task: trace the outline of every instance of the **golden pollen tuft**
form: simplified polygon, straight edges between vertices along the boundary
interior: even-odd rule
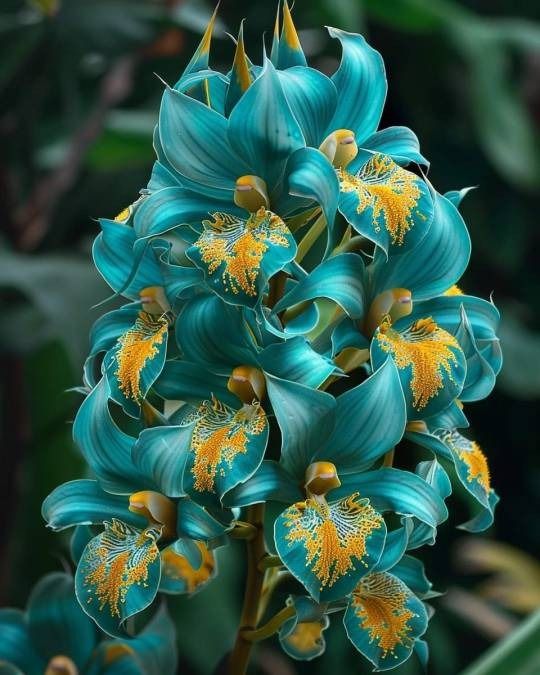
[[[306,566],[310,566],[313,573],[320,582],[321,588],[330,587],[349,572],[356,569],[356,564],[367,566],[365,559],[368,555],[366,548],[366,540],[376,530],[382,527],[384,523],[382,516],[374,510],[367,499],[358,500],[358,492],[348,497],[330,504],[312,498],[289,507],[284,513],[285,519],[285,527],[290,530],[285,539],[290,543],[301,541],[306,550]]]
[[[133,585],[146,585],[148,578],[148,566],[160,556],[156,543],[161,533],[161,527],[150,527],[140,531],[116,519],[110,522],[106,522],[104,532],[89,543],[85,553],[86,563],[90,570],[83,580],[88,592],[88,602],[92,602],[95,598],[99,604],[100,611],[108,606],[111,616],[121,618],[120,605],[126,601],[127,594]]]
[[[223,266],[221,274],[225,289],[236,295],[242,292],[251,297],[257,297],[257,282],[263,257],[270,245],[288,248],[289,244],[287,237],[289,233],[287,226],[278,216],[262,207],[244,222],[229,214],[213,213],[213,221],[203,220],[204,231],[194,245],[199,250],[202,260],[207,266],[209,276],[214,274]]]
[[[434,432],[443,442],[447,444],[465,465],[467,469],[467,481],[471,483],[475,481],[488,493],[491,489],[491,481],[490,472],[486,456],[478,444],[474,441],[469,440],[456,431]]]
[[[201,492],[213,492],[215,487],[215,480],[219,472],[223,476],[226,470],[231,468],[234,461],[238,455],[247,453],[248,449],[249,436],[256,436],[262,434],[266,427],[266,414],[258,402],[251,405],[245,404],[240,410],[236,411],[213,397],[212,401],[203,401],[195,415],[196,423],[194,427],[191,443],[191,450],[195,455],[191,472],[194,479],[194,489]]]
[[[117,362],[118,366],[115,374],[118,379],[120,389],[126,397],[138,402],[143,396],[140,386],[141,374],[147,362],[155,357],[159,351],[159,347],[166,338],[168,331],[168,320],[163,317],[156,318],[145,312],[141,311],[133,326],[118,339],[119,347],[117,353]]]
[[[170,548],[165,549],[161,554],[162,562],[162,574],[167,577],[173,580],[186,582],[186,592],[191,593],[195,591],[211,577],[215,567],[215,562],[214,555],[203,542],[195,542],[202,553],[202,561],[199,568],[192,567],[185,556],[177,554]]]
[[[383,659],[388,653],[393,654],[397,646],[402,646],[409,648],[415,640],[410,636],[412,629],[409,623],[416,615],[406,605],[409,593],[405,585],[398,579],[387,574],[375,572],[363,578],[353,593],[352,604],[356,615],[360,620],[360,627],[369,632],[371,642],[375,642],[382,651]]]
[[[372,224],[375,232],[379,232],[381,228],[381,222],[389,234],[393,245],[401,246],[404,242],[406,235],[414,225],[413,215],[425,218],[419,211],[415,211],[421,196],[418,176],[400,167],[388,156],[378,153],[373,156],[362,168],[356,176],[339,169],[338,174],[341,192],[355,192],[358,199],[357,210],[359,214],[367,208],[372,208]]]
[[[413,406],[419,410],[423,409],[429,402],[444,386],[443,378],[445,373],[453,382],[452,367],[457,367],[458,361],[452,349],[460,349],[456,339],[446,331],[440,328],[431,317],[416,320],[406,331],[398,332],[392,328],[390,324],[383,324],[375,335],[378,345],[385,352],[393,355],[396,365],[400,369],[412,367],[412,376],[410,384],[413,395]]]

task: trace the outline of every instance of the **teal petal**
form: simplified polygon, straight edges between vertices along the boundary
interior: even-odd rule
[[[56,572],[46,575],[34,588],[30,596],[27,609],[28,628],[32,643],[46,662],[58,655],[64,655],[71,659],[79,670],[83,669],[91,655],[97,641],[97,634],[94,624],[81,609],[75,597],[73,578],[68,574]]]
[[[453,401],[449,406],[440,413],[425,419],[425,422],[429,428],[436,429],[440,428],[445,429],[460,429],[469,427],[469,423],[460,406],[457,401]]]
[[[129,505],[127,496],[114,495],[104,491],[95,480],[85,479],[80,479],[67,482],[57,487],[44,501],[42,507],[42,515],[48,526],[54,530],[60,530],[77,525],[101,524],[104,520],[119,519],[135,527],[144,527],[145,519],[129,510]]]
[[[235,153],[227,136],[227,120],[218,113],[192,98],[168,88],[164,91],[159,119],[159,134],[166,157],[175,170],[187,178],[198,183],[201,194],[216,194],[205,190],[204,186],[229,191],[234,190],[236,179],[240,176],[252,173],[242,159]]]
[[[75,587],[77,598],[82,608],[98,625],[103,631],[114,637],[122,637],[126,635],[125,624],[128,618],[138,613],[151,604],[157,592],[161,574],[161,563],[157,541],[161,534],[161,527],[148,527],[142,531],[114,518],[111,522],[105,522],[105,530],[89,542],[84,551],[78,565],[75,578]]]
[[[448,518],[448,511],[441,496],[433,487],[420,477],[407,471],[391,468],[383,468],[377,470],[359,474],[340,475],[341,486],[332,491],[331,495],[335,500],[357,491],[364,497],[368,497],[373,506],[379,511],[391,511],[401,515],[414,517],[434,528]]]
[[[344,618],[344,623],[347,634],[353,644],[375,667],[377,671],[389,670],[406,661],[412,653],[415,642],[427,630],[428,616],[423,604],[399,578],[389,573],[375,572],[364,577],[354,590]]]
[[[243,21],[241,22],[239,31],[233,64],[231,69],[226,94],[224,113],[227,118],[230,113],[245,91],[248,89],[252,82],[252,75],[250,71],[249,64],[245,50],[243,34]]]
[[[37,652],[31,640],[25,615],[22,611],[14,609],[0,609],[0,633],[2,637],[0,641],[0,674],[5,675],[42,675],[45,665],[41,656]]]
[[[309,661],[323,654],[325,650],[325,641],[323,633],[330,625],[329,617],[324,614],[324,608],[316,603],[310,598],[302,596],[292,596],[287,599],[287,605],[293,605],[296,611],[296,615],[284,623],[279,631],[279,639],[281,647],[285,653],[296,660]]]
[[[403,525],[395,530],[388,532],[387,535],[383,552],[375,568],[376,572],[385,572],[394,567],[402,558],[408,548],[409,540],[414,525],[411,518],[401,518]]]
[[[332,78],[338,94],[338,101],[334,116],[327,128],[327,135],[339,129],[348,129],[354,131],[359,147],[377,128],[381,117],[387,90],[387,84],[383,60],[379,52],[370,47],[362,36],[333,28],[328,28],[330,36],[337,39],[341,42],[343,53],[339,68]]]
[[[281,178],[289,155],[306,144],[301,129],[292,112],[284,93],[275,69],[270,61],[266,59],[261,73],[245,93],[230,115],[228,129],[228,139],[238,156],[245,158],[246,162],[252,167],[250,171],[237,171],[236,177],[246,174],[254,174],[266,180],[270,195]],[[235,160],[229,159],[229,163],[235,164]]]
[[[72,560],[75,565],[77,565],[84,550],[84,549],[88,543],[95,535],[93,528],[89,525],[76,525],[70,540],[70,551]],[[111,517],[110,513],[103,519]]]
[[[455,190],[449,191],[444,194],[444,197],[450,201],[457,207],[459,207],[462,201],[468,193],[472,190],[476,189],[475,185],[470,187],[463,188],[460,190]]]
[[[331,375],[337,371],[335,364],[328,358],[315,351],[304,337],[296,336],[282,342],[272,344],[261,351],[258,356],[258,362],[264,371],[282,379],[299,383],[311,388],[317,388]]]
[[[493,523],[495,509],[499,501],[498,495],[493,490],[489,497],[489,507],[486,509],[482,509],[468,521],[457,527],[468,532],[477,533],[483,532],[489,528]]]
[[[376,132],[362,141],[362,149],[384,154],[390,156],[397,164],[404,165],[410,162],[414,162],[425,167],[429,167],[429,162],[424,158],[420,152],[420,145],[417,137],[411,130],[406,127],[398,126],[392,126]],[[350,169],[357,168],[356,161],[349,166]]]
[[[209,373],[202,365],[176,360],[167,362],[159,378],[154,385],[155,391],[163,398],[178,401],[184,401],[197,406],[201,400],[210,399],[213,393],[218,399],[232,405],[239,400],[227,390],[228,373],[225,377]]]
[[[306,66],[307,62],[300,43],[291,15],[287,0],[283,0],[283,25],[277,49],[277,67],[281,70],[288,69],[297,66]]]
[[[184,471],[189,458],[188,450],[193,426],[159,426],[143,430],[132,449],[132,457],[134,465],[145,475],[151,477],[159,492],[169,497],[174,498],[186,495],[183,487]]]
[[[301,500],[303,494],[294,478],[285,471],[280,464],[271,460],[264,460],[252,477],[227,493],[223,499],[223,504],[229,508],[238,507],[243,507],[258,503],[269,501],[288,503],[293,503]]]
[[[496,379],[496,375],[492,367],[484,357],[478,346],[474,337],[473,331],[464,309],[462,307],[461,315],[462,321],[456,333],[456,337],[464,353],[466,360],[466,376],[460,396],[460,401],[467,403],[484,399],[490,394],[495,385]]]
[[[377,329],[371,343],[371,356],[373,367],[379,367],[390,355],[396,364],[407,406],[409,419],[418,419],[431,416],[445,409],[461,393],[466,375],[466,358],[456,338],[442,328],[430,317],[426,316],[411,323],[409,317],[400,320],[393,326],[383,325]]]
[[[200,42],[197,47],[193,55],[185,68],[181,77],[176,86],[177,87],[182,85],[190,75],[198,73],[208,68],[211,42],[219,4],[215,9],[206,27]]]
[[[331,435],[313,457],[313,460],[330,460],[337,466],[339,474],[365,470],[385,453],[392,449],[402,439],[407,419],[405,402],[397,369],[389,357],[378,370],[361,384],[351,389],[337,398],[335,426]]]
[[[401,255],[393,255],[387,260],[383,253],[376,253],[374,263],[370,268],[374,296],[384,290],[392,288],[405,288],[411,291],[415,302],[428,299],[443,293],[461,277],[468,264],[471,248],[470,238],[464,221],[454,205],[439,194],[432,192],[435,210],[428,236],[424,237],[417,247]]]
[[[131,449],[134,442],[133,438],[119,429],[112,417],[108,407],[109,389],[104,377],[84,400],[75,418],[73,429],[73,438],[88,464],[104,489],[115,494],[127,494],[147,488],[151,490],[154,486],[151,480],[142,474],[134,465],[131,459]]]
[[[178,501],[177,522],[177,528],[178,536],[207,542],[218,538],[227,532],[230,526],[219,521],[210,514],[208,510],[198,504],[189,498],[183,498]]]
[[[353,318],[361,318],[365,312],[364,297],[364,265],[360,256],[352,253],[344,253],[332,257],[324,261],[309,274],[301,280],[276,304],[274,311],[278,312],[304,301],[323,297],[333,300],[339,305]]]
[[[361,577],[375,566],[383,550],[386,533],[386,528],[383,518],[372,506],[369,499],[359,499],[357,491],[340,500],[321,503],[313,499],[294,504],[285,510],[275,521],[275,543],[278,554],[291,573],[304,585],[314,599],[323,602],[340,599],[352,592]]]
[[[228,303],[253,307],[259,303],[271,277],[282,269],[295,257],[297,248],[294,238],[282,219],[269,211],[262,208],[255,213],[241,217],[228,213],[214,213],[211,220],[203,220],[203,230],[200,236],[186,252],[187,257],[203,272],[206,282],[210,289]]]
[[[184,555],[183,550],[178,550],[176,542],[167,547],[161,552],[162,566],[162,573],[159,591],[170,594],[187,594],[191,595],[203,589],[217,575],[216,562],[213,552],[203,543],[199,541],[183,540],[188,541],[195,547],[199,559],[194,563]]]
[[[370,156],[355,174],[350,173],[348,169],[339,169],[337,173],[340,183],[339,209],[345,218],[359,234],[371,240],[385,253],[401,254],[416,247],[428,233],[433,219],[434,207],[429,188],[424,180],[396,164],[389,156],[378,153]]]
[[[317,447],[322,443],[332,430],[336,403],[334,397],[324,392],[309,388],[301,384],[267,375],[267,392],[281,432],[281,462],[284,468],[302,481],[305,472]]]
[[[450,481],[446,472],[436,459],[433,460],[420,462],[415,469],[415,475],[424,480],[439,496],[442,500],[446,500],[452,492],[452,486]],[[415,549],[425,545],[434,545],[436,540],[437,530],[437,523],[430,523],[425,520],[419,519],[413,519],[414,527],[409,538],[408,549]]]
[[[325,137],[325,132],[334,113],[337,103],[337,93],[334,83],[327,77],[317,70],[310,68],[297,66],[278,72],[279,79],[289,105],[295,117],[299,124],[308,147],[318,148]]]
[[[431,591],[432,586],[431,582],[427,579],[423,563],[419,560],[409,555],[405,555],[392,569],[392,574],[400,578],[413,592],[422,597],[428,595]]]

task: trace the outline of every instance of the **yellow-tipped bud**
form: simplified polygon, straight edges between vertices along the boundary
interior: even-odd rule
[[[305,489],[308,494],[316,496],[323,496],[332,489],[339,487],[341,483],[338,477],[336,468],[333,463],[325,461],[319,461],[309,465],[305,474]]]
[[[59,655],[53,657],[49,662],[45,671],[45,675],[78,675],[79,671],[74,662],[68,657],[63,655]]]
[[[250,212],[256,212],[262,207],[269,208],[269,201],[266,183],[262,178],[252,175],[245,175],[237,178],[234,196],[234,201],[236,205]]]
[[[158,492],[152,491],[141,491],[131,495],[129,499],[129,510],[142,516],[148,519],[149,523],[156,523],[163,526],[162,536],[166,539],[176,539],[176,533],[177,510],[175,504],[172,500]]]
[[[245,404],[250,404],[255,400],[262,400],[266,392],[266,382],[263,372],[257,368],[250,366],[242,365],[234,369],[228,381],[227,388],[233,393]]]
[[[371,305],[366,319],[365,328],[366,333],[371,336],[384,320],[389,321],[392,323],[405,316],[409,315],[412,311],[412,295],[409,290],[401,288],[394,288],[383,292],[374,299]]]
[[[125,656],[134,654],[134,650],[128,645],[124,643],[108,644],[104,649],[103,660],[105,665],[109,665],[113,663],[119,659]]]
[[[171,307],[168,301],[163,288],[159,286],[146,287],[140,291],[140,297],[144,311],[150,314],[160,315],[168,313],[171,309]]]
[[[323,142],[318,149],[326,155],[335,168],[345,169],[358,153],[358,146],[355,139],[355,135],[353,131],[345,129],[341,129],[331,133]]]

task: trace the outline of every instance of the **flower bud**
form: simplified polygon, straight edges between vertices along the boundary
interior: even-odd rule
[[[358,153],[358,146],[356,142],[354,132],[346,129],[340,129],[332,133],[324,140],[319,149],[322,153],[326,155],[334,167],[342,169],[346,168]]]
[[[227,384],[228,389],[240,399],[244,404],[250,404],[255,400],[260,401],[265,396],[266,390],[266,384],[263,372],[259,369],[252,366],[243,365],[235,368],[232,372]]]
[[[268,208],[269,202],[266,183],[262,178],[252,175],[245,175],[237,178],[234,196],[234,201],[236,205],[253,213],[258,211],[261,207]]]
[[[336,468],[333,463],[325,461],[319,461],[309,465],[306,471],[305,478],[305,489],[310,495],[323,496],[332,489],[339,487],[341,483],[338,477]]]
[[[129,510],[142,516],[148,519],[149,523],[156,523],[163,526],[162,536],[166,539],[176,539],[176,529],[177,511],[175,503],[170,499],[160,493],[153,491],[141,491],[131,495],[129,499]]]

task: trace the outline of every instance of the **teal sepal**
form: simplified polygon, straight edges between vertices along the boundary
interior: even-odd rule
[[[136,235],[132,227],[112,220],[100,219],[99,221],[102,231],[95,239],[92,250],[93,259],[97,269],[103,278],[112,289],[130,299],[138,299],[140,290],[146,287],[159,284],[161,279],[159,264],[154,253],[151,249],[144,250],[137,266],[135,277],[132,273],[134,262],[133,246],[136,239]]]
[[[235,54],[231,70],[229,75],[225,101],[224,112],[225,117],[228,117],[236,104],[241,98],[247,87],[251,85],[253,77],[249,69],[247,57],[245,51],[243,32],[243,20],[240,27],[236,44]],[[247,82],[245,80],[247,74]]]
[[[307,61],[299,41],[287,1],[283,0],[283,23],[277,51],[277,68],[283,70],[298,66],[307,66]]]
[[[410,555],[404,555],[401,559],[391,570],[394,575],[398,577],[415,593],[421,597],[429,595],[432,591],[432,584],[428,579],[425,573],[424,563]]]
[[[159,116],[159,133],[164,152],[172,167],[186,178],[197,183],[199,192],[204,195],[215,196],[215,188],[225,191],[232,191],[239,176],[252,173],[246,163],[234,151],[227,135],[227,120],[221,115],[200,102],[167,87],[164,93]]]
[[[185,444],[181,451],[187,456],[183,480],[184,490],[194,499],[204,505],[214,505],[217,498],[221,499],[223,495],[253,475],[263,459],[268,440],[269,430],[269,423],[265,412],[258,402],[253,405],[242,405],[238,402],[233,408],[214,398],[202,403],[191,417],[195,422],[191,434],[184,434],[183,439]]]
[[[429,429],[460,429],[469,427],[469,423],[462,409],[458,404],[457,401],[453,401],[448,407],[441,412],[424,420]]]
[[[64,655],[71,659],[79,670],[83,669],[91,655],[97,641],[97,632],[93,623],[81,609],[75,597],[73,578],[68,574],[57,572],[47,575],[35,586],[28,601],[27,612],[28,629],[32,643],[46,662],[59,654]]]
[[[348,166],[340,175],[340,187],[339,210],[356,232],[372,241],[387,255],[399,255],[416,248],[429,232],[433,220],[434,208],[429,186],[423,179],[401,167],[388,156],[378,153],[374,155],[368,154],[365,161],[354,174]],[[371,186],[375,188],[384,187],[391,193],[391,197],[385,199],[376,192],[371,192]],[[400,205],[396,206],[395,201],[399,201]]]
[[[225,211],[239,217],[246,212],[239,209],[229,198],[221,201],[200,195],[181,187],[167,187],[157,191],[145,198],[135,213],[133,229],[138,239],[158,236],[191,223],[198,225],[211,213]]]
[[[471,187],[466,187],[459,190],[455,190],[449,191],[444,194],[444,197],[450,201],[457,207],[459,207],[462,201],[468,193],[476,188],[476,186],[469,186]]]
[[[125,623],[130,617],[140,612],[151,604],[156,595],[161,575],[161,562],[157,542],[161,533],[161,527],[150,527],[140,530],[117,520],[104,522],[105,530],[89,542],[84,551],[77,567],[75,578],[75,592],[80,605],[86,614],[90,616],[104,632],[114,637],[123,637],[127,635]]]
[[[95,535],[95,533],[90,525],[76,525],[70,540],[70,553],[73,562],[76,566],[87,544]]]
[[[256,349],[253,337],[240,308],[227,303],[214,294],[198,295],[185,304],[176,322],[176,342],[185,359],[194,363],[200,363],[230,374],[231,368],[241,364],[256,365]]]
[[[327,393],[310,388],[298,383],[274,377],[267,374],[266,378],[268,395],[281,432],[282,445],[280,461],[285,469],[301,480],[315,450],[329,435],[333,427],[336,404],[334,397]]]
[[[132,459],[135,466],[144,474],[151,477],[160,493],[172,498],[180,497],[186,494],[183,487],[184,471],[189,458],[189,446],[193,425],[188,426],[162,426],[146,429],[142,431],[132,449]]]
[[[401,518],[402,526],[394,530],[388,531],[383,552],[375,568],[376,572],[385,572],[392,568],[400,561],[407,550],[410,536],[414,526],[412,519],[408,518]]]
[[[208,372],[202,365],[179,360],[167,361],[160,376],[153,386],[155,390],[161,398],[179,401],[185,401],[194,405],[200,404],[201,400],[210,399],[213,393],[219,400],[233,406],[238,400],[227,388],[228,376],[215,375]]]
[[[109,389],[106,379],[104,377],[84,400],[76,415],[73,427],[73,437],[83,456],[104,489],[114,494],[125,494],[155,487],[152,481],[141,473],[134,465],[131,459],[131,449],[134,442],[133,438],[119,429],[112,417],[108,407]]]
[[[430,486],[435,490],[442,500],[446,500],[452,492],[452,486],[449,478],[446,472],[436,459],[433,460],[420,462],[415,469],[415,475],[420,477]],[[409,538],[408,549],[415,549],[426,544],[431,545],[435,544],[437,532],[437,524],[429,523],[415,519],[414,526]]]
[[[342,59],[338,69],[332,78],[338,94],[336,111],[327,129],[327,135],[339,129],[349,129],[355,133],[357,142],[360,147],[363,141],[376,131],[380,121],[387,91],[387,84],[383,59],[379,53],[368,45],[365,39],[360,35],[329,27],[328,31],[331,37],[339,39],[342,46]]]
[[[339,475],[365,470],[384,454],[394,447],[402,438],[407,420],[407,412],[398,372],[392,360],[388,357],[383,365],[362,383],[337,397],[336,404],[335,425],[331,435],[312,456],[312,461],[321,460],[330,460],[338,466]]]
[[[434,214],[428,236],[424,237],[418,246],[401,255],[392,256],[387,260],[383,252],[376,252],[374,262],[369,268],[374,296],[384,290],[391,288],[405,288],[411,291],[415,302],[432,298],[443,293],[460,279],[467,266],[470,257],[471,247],[470,237],[463,219],[455,207],[450,201],[433,191]]]
[[[124,496],[111,494],[103,490],[97,481],[89,479],[80,479],[67,482],[57,487],[45,499],[42,506],[42,516],[49,527],[56,531],[77,525],[84,525],[99,524],[106,520],[116,518],[136,527],[145,527],[145,519],[129,510],[128,498]]]
[[[429,659],[429,648],[428,644],[426,640],[419,639],[415,641],[413,651],[419,661],[422,668],[426,673]]]
[[[306,309],[296,316],[288,321],[283,330],[285,336],[294,336],[307,335],[314,329],[315,329],[320,319],[320,312],[317,303],[310,303]]]
[[[266,180],[270,196],[282,177],[287,159],[296,150],[304,146],[305,142],[302,131],[291,110],[284,93],[275,69],[269,60],[265,57],[263,68],[260,74],[238,102],[230,116],[227,132],[228,140],[238,156],[244,158],[252,170],[248,171],[237,170],[236,177],[246,174],[254,174]],[[232,164],[238,166],[235,159]]]
[[[290,194],[299,197],[315,201],[321,208],[326,221],[327,239],[326,256],[336,246],[339,233],[334,226],[334,222],[337,211],[340,194],[339,182],[335,171],[325,155],[317,149],[306,147],[298,150],[291,155],[287,163],[286,178]]]
[[[46,666],[42,658],[37,652],[30,637],[25,613],[16,609],[6,608],[0,610],[0,634],[2,638],[0,642],[0,674],[5,675],[42,675]]]
[[[359,349],[369,349],[369,341],[362,335],[356,322],[345,316],[335,327],[332,331],[331,336],[331,342],[332,356],[335,356],[343,350],[348,347]]]
[[[294,504],[279,515],[274,524],[274,541],[279,556],[288,569],[304,586],[316,601],[324,602],[340,599],[351,593],[360,578],[376,565],[384,547],[386,528],[384,521],[371,507],[369,499],[356,499],[357,495],[348,495],[349,499],[330,501],[324,506],[318,506],[314,499]],[[343,559],[339,565],[334,556],[336,551],[326,549],[332,544],[319,533],[324,522],[333,522],[340,541],[339,549]],[[352,499],[357,507],[352,517],[348,503]],[[363,552],[360,558],[358,541],[359,535],[363,543]],[[346,535],[349,541],[345,545]]]
[[[153,316],[146,313],[142,310],[135,319],[131,327],[119,337],[113,348],[104,356],[102,368],[104,372],[103,380],[107,380],[108,395],[113,401],[119,404],[128,415],[135,418],[139,418],[141,413],[140,404],[161,372],[166,360],[169,329],[168,320],[165,316]],[[134,343],[141,345],[146,345],[146,353],[143,359],[131,351]],[[122,367],[125,358],[125,371]]]
[[[352,643],[375,667],[375,671],[383,671],[392,669],[406,661],[411,655],[416,640],[425,633],[428,623],[428,616],[423,604],[401,580],[392,574],[376,572],[363,578],[353,594],[343,619],[347,635]],[[383,617],[392,614],[392,621],[398,621],[397,617],[402,617],[398,626],[402,629],[395,634],[393,625],[386,624]],[[386,630],[390,644],[389,649],[384,639]]]
[[[461,314],[462,320],[456,333],[456,337],[466,357],[466,376],[460,396],[460,400],[466,403],[481,400],[487,397],[494,388],[496,380],[496,375],[491,366],[479,350],[473,334],[472,327],[462,306]]]
[[[217,570],[213,556],[207,552],[204,559],[200,547],[205,547],[204,544],[187,539],[183,539],[175,542],[162,551],[162,573],[159,591],[170,595],[187,594],[191,596],[201,590],[216,577]],[[193,548],[189,550],[191,554],[189,558],[185,555],[187,541]],[[188,578],[188,574],[199,575],[196,581]],[[182,546],[178,547],[178,542],[182,542]]]
[[[202,37],[196,49],[184,70],[181,77],[176,86],[181,85],[189,75],[199,72],[208,68],[211,42],[219,5],[218,3],[213,12],[209,20]]]
[[[324,139],[325,132],[334,113],[337,103],[337,93],[334,83],[325,75],[313,68],[296,66],[277,73],[284,93],[291,109],[300,126],[307,146],[316,149]]]
[[[203,281],[203,277],[201,271],[193,266],[185,266],[172,261],[172,250],[170,247],[159,254],[159,263],[162,274],[165,292],[171,304],[174,311],[178,312],[183,304],[184,297],[188,295],[187,291],[190,290],[195,294]]]
[[[296,614],[282,625],[278,635],[281,647],[285,653],[296,660],[310,661],[324,653],[326,647],[323,632],[331,625],[328,616],[324,614],[324,607],[314,602],[311,598],[304,596],[288,596],[287,601],[287,606],[294,606]],[[310,639],[301,639],[306,631]],[[300,634],[300,639],[296,638]]]
[[[180,187],[182,184],[180,177],[158,160],[156,160],[153,165],[151,175],[147,187],[148,193],[153,193],[164,188],[175,186]]]
[[[273,460],[264,460],[252,477],[225,494],[222,501],[224,506],[231,508],[248,506],[257,503],[272,501],[287,503],[293,503],[301,500],[303,495],[296,480],[284,470],[282,466]]]
[[[201,542],[186,538],[178,538],[171,544],[167,548],[186,559],[189,565],[196,569],[200,568],[203,562],[202,546]]]
[[[270,211],[262,209],[254,213],[231,217],[229,211],[225,214],[214,214],[211,220],[203,220],[203,230],[200,236],[186,252],[186,256],[202,271],[208,288],[228,303],[252,308],[259,304],[272,276],[283,269],[296,255],[297,247],[295,239],[283,221]]]
[[[363,316],[365,308],[364,264],[360,256],[352,253],[343,253],[330,258],[324,261],[309,274],[297,283],[273,308],[276,313],[304,301],[323,297],[333,300],[345,310],[351,318],[357,319]]]
[[[399,126],[392,126],[376,132],[361,142],[362,149],[380,153],[390,156],[398,164],[403,165],[414,162],[427,168],[429,167],[429,161],[421,155],[419,142],[416,134],[407,127]],[[350,170],[357,168],[356,162],[353,160],[349,166]]]
[[[105,666],[105,670],[95,672],[91,671],[85,675],[174,675],[177,671],[177,663],[178,659],[176,643],[176,632],[175,627],[163,603],[152,618],[137,636],[128,640],[114,640],[101,643],[98,649],[99,657],[106,662],[106,654],[108,649],[115,645],[124,645],[129,649],[133,650],[133,654],[127,654]]]
[[[458,528],[468,532],[477,533],[483,532],[489,528],[493,523],[495,509],[500,499],[498,495],[492,490],[489,496],[489,503],[488,508],[482,509],[470,520],[458,526]]]
[[[434,527],[446,520],[448,516],[448,511],[443,499],[433,487],[420,477],[408,471],[392,468],[383,468],[359,474],[348,474],[340,476],[341,486],[332,491],[331,498],[341,498],[357,491],[363,496],[368,497],[374,508],[380,511],[391,511],[401,515],[414,517],[430,526]]]
[[[405,317],[386,330],[377,329],[372,340],[370,350],[371,361],[374,368],[379,367],[390,355],[396,364],[407,406],[408,419],[413,420],[432,416],[447,408],[450,403],[458,397],[462,390],[466,375],[466,358],[458,342],[449,333],[442,331],[439,326],[427,332],[416,324],[411,322],[409,317]],[[423,380],[424,376],[417,375],[417,369],[421,368],[424,358],[434,381]],[[435,339],[441,346],[435,356],[429,351],[423,356],[421,350],[424,341],[426,350],[430,350]],[[415,351],[405,352],[405,356],[401,356],[402,344],[412,344]],[[423,386],[427,381],[430,386]]]
[[[230,526],[219,521],[215,518],[204,508],[191,499],[187,497],[179,499],[177,510],[177,533],[179,537],[184,537],[200,541],[209,541],[219,538],[229,530]]]
[[[298,336],[284,341],[270,345],[260,352],[257,359],[260,366],[264,371],[284,380],[289,380],[313,388],[317,388],[331,375],[339,371],[329,358],[315,351],[304,337]]]

